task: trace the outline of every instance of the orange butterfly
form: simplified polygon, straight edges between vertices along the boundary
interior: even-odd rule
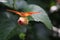
[[[13,10],[11,10],[7,9],[7,11],[13,12],[19,15],[20,16],[25,17],[33,15],[31,14],[36,14],[40,12],[20,12]]]

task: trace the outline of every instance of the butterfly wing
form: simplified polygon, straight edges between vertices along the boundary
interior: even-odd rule
[[[38,14],[40,12],[20,12],[13,10],[11,10],[7,9],[7,11],[13,12],[19,15],[24,17],[31,16],[33,14]]]
[[[8,10],[6,11],[12,12],[21,16],[22,14],[20,12],[13,10],[6,9]]]
[[[35,14],[39,14],[41,12],[28,12],[30,15]]]
[[[25,11],[24,16],[31,16],[33,14],[38,14],[40,12],[26,12]]]

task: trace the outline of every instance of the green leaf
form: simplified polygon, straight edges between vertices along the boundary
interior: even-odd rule
[[[14,36],[15,35],[20,33],[21,32],[26,32],[26,27],[24,26],[25,27],[21,27],[21,26],[17,24],[18,16],[13,14],[13,13],[8,12],[6,11],[2,11],[0,10],[1,11],[0,14],[0,40],[7,40]]]
[[[44,10],[44,8],[43,10],[40,6],[32,4],[30,5],[29,5],[25,8],[24,9],[25,12],[39,12],[41,13],[32,15],[32,17],[35,21],[39,21],[45,24],[48,29],[52,29],[52,25],[50,20],[47,14]]]
[[[27,36],[23,33],[20,33],[19,37],[24,40],[25,40],[25,36]]]
[[[11,8],[18,9],[20,9],[26,7],[27,5],[26,1],[22,0],[7,0],[7,2],[2,2],[7,6]]]
[[[18,16],[15,15],[8,12],[2,12],[1,16],[0,17],[0,40],[7,40],[11,37],[15,35],[20,33],[21,32],[26,32],[26,28],[27,27],[23,26],[22,27],[17,24]],[[7,0],[6,4],[5,2],[4,4],[9,7],[16,9],[21,9],[26,12],[42,12],[39,14],[35,14],[30,17],[28,17],[30,21],[36,21],[44,23],[48,29],[52,29],[52,25],[51,22],[48,17],[46,12],[39,6],[35,5],[31,4],[33,5],[29,5],[25,2],[27,1],[21,0],[14,0],[16,1],[12,0]],[[33,30],[33,32],[34,32],[34,31]],[[36,33],[37,33],[37,32],[36,31]]]
[[[50,1],[50,6],[56,5],[56,2],[53,0]]]
[[[49,5],[51,0],[26,0],[27,2],[27,3],[31,4],[35,4],[40,6],[46,10],[48,11],[49,8],[47,8],[51,5]]]
[[[17,22],[16,24],[17,16],[15,15],[10,14],[12,13],[6,12],[2,12],[0,15],[0,40],[7,40],[7,36],[9,38],[8,36],[10,35],[11,37],[12,35],[9,34],[12,33],[13,30],[13,33],[15,33],[15,30],[17,26],[16,27]],[[14,35],[16,34],[12,34]]]

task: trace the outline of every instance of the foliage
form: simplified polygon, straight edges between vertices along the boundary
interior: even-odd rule
[[[32,24],[35,24],[35,22],[37,22],[40,23],[41,22],[43,25],[45,25],[45,26],[42,26],[39,24],[39,26],[41,26],[41,27],[46,27],[46,29],[43,28],[41,30],[46,30],[48,32],[46,29],[51,30],[52,29],[52,24],[51,24],[51,21],[49,20],[49,17],[47,16],[47,13],[44,11],[44,9],[42,9],[40,6],[34,4],[28,4],[29,3],[23,0],[7,0],[7,2],[4,2],[0,4],[0,6],[1,8],[0,8],[0,40],[9,40],[11,37],[13,37],[13,36],[18,34],[20,36],[20,38],[24,38],[23,36],[25,36],[25,34],[24,33],[26,33],[28,28],[29,29],[30,28],[31,32],[33,32],[33,35],[36,37],[35,35],[37,35],[37,37],[36,40],[38,40],[38,39],[40,40],[40,37],[41,37],[41,40],[43,39],[43,40],[45,39],[48,40],[48,39],[45,34],[43,35],[41,32],[41,31],[37,30],[37,29],[40,28],[40,27],[37,28],[37,26],[36,27],[37,29],[34,29],[35,26],[33,27],[33,25]],[[22,11],[22,12],[42,12],[38,14],[35,14],[29,17],[28,17],[29,21],[36,21],[28,24],[28,25],[18,25],[17,20],[18,20],[19,16],[11,12],[8,12],[6,9],[17,10],[17,11]],[[20,33],[22,33],[21,36],[20,36]],[[46,32],[43,32],[43,33],[46,33]],[[39,33],[39,36],[37,35]],[[41,34],[42,34],[42,37],[41,37]],[[38,31],[36,32],[36,30]],[[4,4],[2,5],[2,4]],[[32,30],[31,29],[32,28]],[[45,38],[43,39],[43,38]],[[39,3],[40,4],[40,3]],[[40,32],[40,33],[39,33]],[[41,33],[41,34],[40,33]],[[23,34],[24,34],[24,35]]]

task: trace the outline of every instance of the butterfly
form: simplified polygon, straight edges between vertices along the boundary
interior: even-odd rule
[[[7,9],[7,11],[11,12],[15,12],[13,13],[20,15],[18,16],[24,17],[31,16],[33,14],[37,14],[41,12],[20,12],[13,10],[11,10]]]
[[[20,12],[13,10],[6,9],[8,10],[6,11],[12,12],[19,15],[20,16],[22,17],[19,17],[18,22],[18,24],[22,24],[20,25],[24,24],[25,25],[29,23],[29,21],[27,17],[32,15],[33,14],[38,14],[40,12]]]

